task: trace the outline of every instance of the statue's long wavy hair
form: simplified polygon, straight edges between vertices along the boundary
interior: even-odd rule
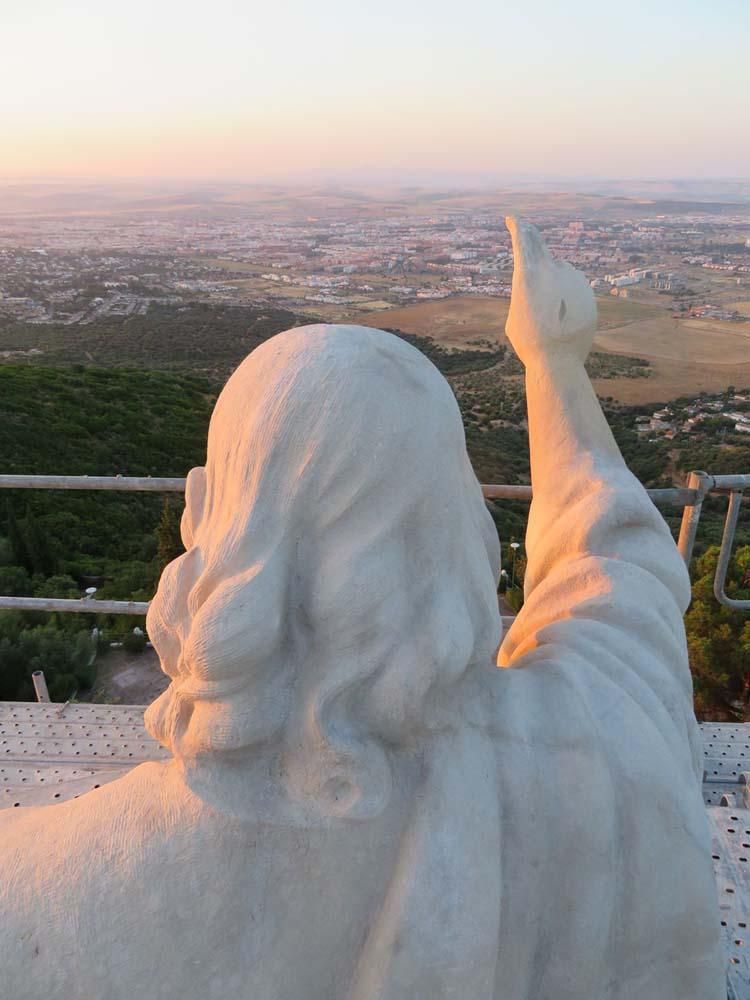
[[[148,630],[172,683],[145,715],[149,732],[184,760],[277,746],[283,779],[291,796],[306,799],[328,814],[363,816],[376,814],[389,799],[393,754],[420,745],[433,731],[460,724],[462,688],[474,669],[490,669],[502,633],[495,591],[500,556],[497,535],[467,455],[461,417],[448,383],[419,351],[395,336],[364,327],[314,326],[291,330],[264,343],[239,366],[220,395],[210,425],[206,466],[190,472],[182,530],[186,553],[166,567],[148,614]]]

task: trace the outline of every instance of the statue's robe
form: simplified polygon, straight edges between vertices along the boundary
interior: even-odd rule
[[[453,692],[460,723],[410,746],[388,748],[395,784],[382,813],[359,819],[327,817],[289,802],[272,763],[243,790],[241,763],[234,764],[233,798],[212,800],[210,773],[199,792],[179,762],[142,765],[129,775],[73,802],[0,813],[0,978],[8,1000],[224,1000],[723,1000],[718,914],[701,793],[702,751],[693,714],[682,615],[689,599],[689,580],[664,523],[636,481],[624,469],[611,480],[561,478],[559,496],[534,505],[529,530],[525,604],[500,651],[501,670],[488,663]]]

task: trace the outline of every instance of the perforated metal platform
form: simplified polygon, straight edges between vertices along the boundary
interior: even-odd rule
[[[146,733],[143,722],[144,706],[133,706],[0,702],[0,807],[53,804],[82,794],[122,775],[142,761],[168,758],[169,754]]]
[[[735,1000],[748,1000],[750,996],[750,873],[750,810],[715,806],[708,808],[712,837],[712,852],[719,899],[720,914],[728,963],[729,996]]]
[[[704,723],[699,726],[703,735],[705,760],[704,767],[703,796],[706,803],[712,837],[712,855],[719,899],[720,913],[728,962],[728,995],[731,1000],[750,1000],[750,807],[750,724]]]

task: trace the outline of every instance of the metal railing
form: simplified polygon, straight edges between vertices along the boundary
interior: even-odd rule
[[[704,499],[710,494],[728,495],[729,501],[715,573],[713,590],[718,603],[735,610],[750,610],[750,600],[735,600],[728,597],[725,590],[727,577],[744,490],[750,489],[750,474],[712,476],[702,471],[692,471],[688,478],[688,488],[695,491],[695,501],[684,509],[678,544],[680,551],[689,567]]]
[[[733,600],[725,592],[727,574],[744,490],[750,490],[750,475],[728,475],[712,476],[700,470],[689,473],[687,486],[647,490],[648,495],[657,506],[684,508],[677,546],[688,567],[691,560],[704,500],[709,494],[728,495],[729,502],[714,580],[714,593],[719,603],[736,610],[750,610],[750,600]],[[19,489],[93,490],[135,492],[184,492],[186,478],[0,475],[0,488]],[[0,609],[35,611],[138,615],[146,615],[150,602],[101,600],[85,597],[78,599],[15,597],[0,596]],[[532,487],[525,485],[482,485],[484,498],[532,501]]]
[[[91,490],[103,491],[150,492],[184,492],[186,478],[126,477],[119,475],[112,477],[68,476],[16,475],[0,475],[0,488],[19,489]]]

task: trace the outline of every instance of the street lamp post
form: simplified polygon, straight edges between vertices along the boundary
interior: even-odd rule
[[[512,558],[511,585],[512,590],[515,586],[515,567],[516,553],[519,547],[520,547],[520,543],[516,542],[511,542],[510,545],[513,553]]]

